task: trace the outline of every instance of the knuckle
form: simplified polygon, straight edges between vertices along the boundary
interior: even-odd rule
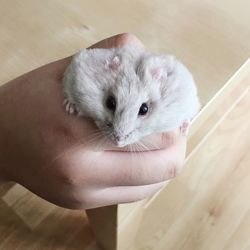
[[[81,197],[71,196],[73,197],[65,197],[62,199],[56,202],[57,205],[70,209],[83,209],[88,208],[89,205],[87,201],[86,201]]]
[[[79,186],[81,182],[81,179],[79,175],[77,175],[75,171],[70,167],[69,167],[71,164],[71,162],[65,159],[58,159],[60,160],[56,160],[53,165],[53,168],[51,168],[51,173],[56,180],[62,185],[71,188]]]
[[[161,137],[162,141],[162,143],[163,145],[168,147],[174,145],[175,141],[175,138],[174,133],[163,133]]]
[[[122,45],[131,44],[136,45],[140,45],[138,46],[144,47],[140,40],[133,34],[132,33],[124,32],[126,33],[122,33],[118,35],[117,35],[116,39],[116,43]]]
[[[62,181],[64,185],[66,185],[70,187],[77,187],[79,185],[79,181],[78,178],[74,175],[73,175],[69,172],[64,175],[61,175],[61,181]]]
[[[136,37],[134,34],[127,32],[123,32],[125,33],[122,33],[118,35],[118,39],[123,39],[121,40],[127,41],[133,39],[137,38]]]
[[[177,170],[176,166],[173,166],[169,168],[168,171],[168,177],[171,178],[171,179],[176,177],[177,175]]]
[[[50,201],[55,204],[60,206],[63,207],[71,209],[86,209],[92,206],[93,206],[94,202],[92,195],[92,191],[91,193],[87,187],[83,192],[81,188],[71,187],[70,187],[66,185],[62,185],[60,188],[60,191],[56,192],[53,197]]]
[[[165,180],[170,179],[172,179],[176,177],[180,174],[181,170],[181,166],[182,166],[181,164],[174,162],[171,164],[172,165],[168,167],[164,176],[164,178]]]

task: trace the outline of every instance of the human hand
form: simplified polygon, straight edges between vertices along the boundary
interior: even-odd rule
[[[180,134],[179,130],[166,134],[152,136],[150,144],[155,145],[150,151],[137,153],[119,152],[107,148],[100,151],[89,140],[90,135],[95,133],[96,129],[95,125],[86,119],[67,115],[63,108],[62,75],[70,61],[69,57],[44,66],[26,74],[6,84],[0,88],[0,179],[15,181],[41,197],[57,205],[69,208],[90,208],[140,200],[153,194],[165,185],[165,181],[174,177],[181,169],[184,162],[186,146],[186,138]],[[134,36],[129,34],[122,34],[104,40],[90,47],[102,47],[106,48],[128,44],[141,47],[142,43]]]

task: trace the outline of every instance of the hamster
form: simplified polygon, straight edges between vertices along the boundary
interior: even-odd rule
[[[64,73],[63,86],[65,97],[64,103],[66,111],[70,114],[86,117],[92,119],[103,134],[109,138],[116,146],[121,147],[137,142],[145,136],[155,133],[167,132],[179,127],[186,131],[188,125],[192,118],[196,115],[200,108],[200,104],[195,83],[191,74],[185,66],[172,55],[159,55],[151,53],[148,51],[130,46],[105,49],[98,48],[90,49],[84,49],[74,55],[71,62]]]

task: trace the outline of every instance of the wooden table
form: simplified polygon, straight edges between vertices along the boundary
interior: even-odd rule
[[[51,1],[11,0],[0,2],[0,85],[26,72],[52,61],[72,54],[80,48],[88,46],[108,36],[126,31],[136,34],[151,50],[158,52],[173,53],[185,63],[193,73],[198,85],[200,95],[204,108],[193,124],[190,132],[186,166],[185,170],[163,190],[151,198],[140,202],[91,210],[88,213],[99,240],[109,249],[132,249],[193,250],[250,249],[250,203],[249,199],[250,189],[250,161],[248,150],[250,146],[249,95],[250,65],[249,61],[231,78],[250,56],[250,21],[248,1],[200,1],[196,0],[184,1],[148,1],[116,1],[112,0],[98,1]],[[0,187],[0,249],[19,249],[23,250],[34,249],[98,249],[95,239],[89,227],[86,214],[81,211],[72,211],[57,207],[44,201],[17,184],[9,183]]]

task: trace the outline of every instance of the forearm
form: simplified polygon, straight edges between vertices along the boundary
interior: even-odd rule
[[[6,160],[4,156],[5,155],[4,148],[6,138],[5,137],[5,132],[6,134],[4,127],[5,127],[4,124],[5,123],[4,104],[5,100],[4,99],[4,91],[2,86],[0,86],[0,184],[6,180],[6,175],[4,169],[5,164],[6,166]]]
[[[19,92],[15,85],[20,82],[21,77],[16,79],[15,79],[10,82],[0,86],[0,183],[9,179],[7,171],[12,168],[13,164],[17,158],[15,154],[13,137],[17,137],[14,134],[15,127],[14,124],[16,123],[15,116],[13,113],[13,109],[17,109],[21,112],[15,104],[16,100],[15,92]]]

